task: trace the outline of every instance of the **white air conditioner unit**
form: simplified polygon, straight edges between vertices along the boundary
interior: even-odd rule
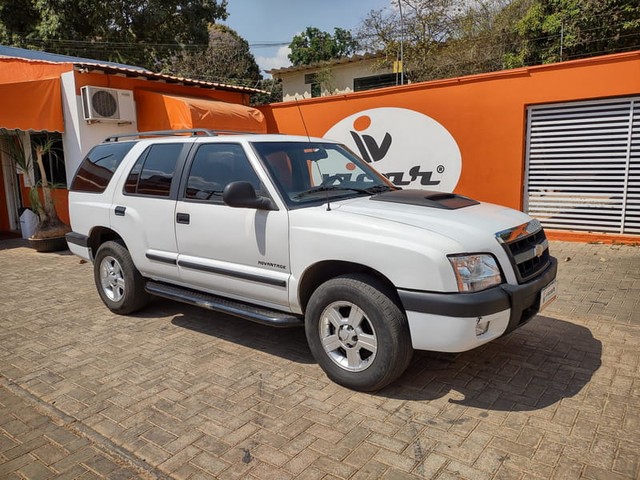
[[[85,86],[81,88],[83,112],[84,119],[88,122],[102,122],[131,123],[135,121],[135,106],[132,91],[126,90],[107,88],[90,86]]]

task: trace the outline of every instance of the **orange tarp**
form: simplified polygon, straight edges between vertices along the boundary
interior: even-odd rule
[[[49,131],[64,132],[60,79],[48,79],[8,84],[0,84],[0,96],[2,100],[0,108],[0,128],[39,131]]]
[[[143,90],[136,90],[135,95],[137,106],[139,131],[168,130],[175,130],[197,128],[203,128],[215,130],[225,130],[242,132],[267,133],[267,127],[263,114],[257,109],[238,104],[223,102],[208,98],[183,96]]]
[[[12,59],[0,59],[0,124],[0,128],[41,131],[64,131],[60,78],[62,73],[71,69],[73,65],[67,64],[52,64]]]

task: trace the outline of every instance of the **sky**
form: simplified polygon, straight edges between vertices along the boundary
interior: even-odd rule
[[[288,45],[294,36],[302,32],[309,26],[332,33],[334,28],[338,27],[355,32],[361,22],[371,10],[384,8],[390,6],[392,0],[228,0],[227,10],[229,15],[224,24],[237,31],[239,35],[249,42],[253,54],[263,74],[267,70],[291,66],[288,57]],[[273,44],[279,42],[279,46],[263,46],[259,44]]]

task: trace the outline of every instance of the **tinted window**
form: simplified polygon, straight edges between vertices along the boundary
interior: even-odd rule
[[[176,165],[184,144],[158,144],[150,147],[135,164],[128,177],[125,184],[125,193],[145,195],[169,197],[170,193],[171,184],[175,171]]]
[[[184,198],[198,200],[219,200],[227,184],[236,181],[247,181],[253,184],[256,191],[261,191],[261,184],[240,144],[218,144],[203,145],[199,147],[193,160],[190,170]]]
[[[133,167],[128,176],[125,184],[124,193],[135,194],[137,191],[138,182],[140,173],[148,152],[147,149],[136,162]]]
[[[81,164],[75,176],[71,186],[71,190],[96,193],[100,193],[105,190],[115,171],[134,144],[134,142],[126,142],[122,143],[118,143],[98,145],[90,151]]]

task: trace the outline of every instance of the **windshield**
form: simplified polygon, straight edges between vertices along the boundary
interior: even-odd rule
[[[338,144],[319,142],[254,142],[253,147],[269,171],[288,205],[292,207],[323,202],[328,198],[346,197],[379,193],[384,191],[397,189],[392,183],[343,146]]]

